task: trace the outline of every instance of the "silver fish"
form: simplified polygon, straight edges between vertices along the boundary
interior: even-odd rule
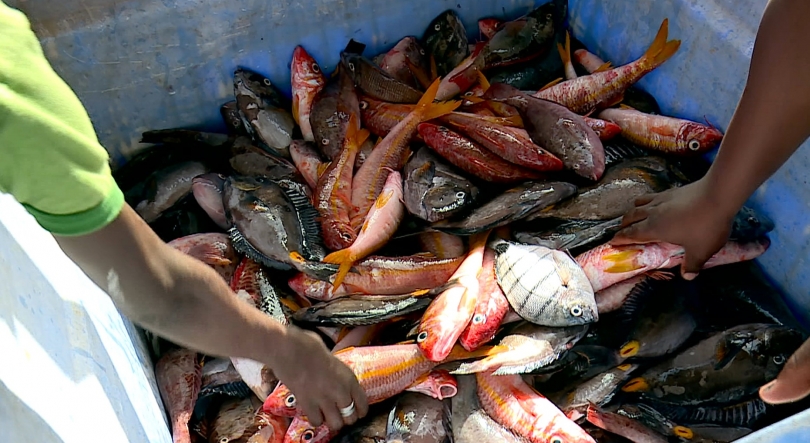
[[[388,417],[386,435],[386,443],[443,443],[448,442],[451,435],[449,401],[441,401],[425,395],[416,393],[406,393],[398,398]]]
[[[607,240],[618,231],[621,224],[621,216],[615,219],[604,221],[597,221],[577,220],[569,221],[549,229],[533,232],[519,231],[514,234],[515,240],[523,243],[543,246],[551,249],[570,250],[588,245],[595,246]]]
[[[375,324],[407,314],[426,309],[432,300],[428,297],[417,297],[412,294],[385,296],[375,295],[367,296],[357,295],[337,298],[331,301],[300,309],[293,315],[293,319],[298,322],[325,325],[360,326]]]
[[[521,244],[498,239],[490,243],[490,247],[496,251],[496,277],[512,307],[521,317],[535,324],[554,327],[570,326],[590,323],[599,320],[593,290],[587,277],[578,264],[566,253],[538,246]]]
[[[452,411],[452,430],[455,443],[526,443],[526,440],[517,436],[493,420],[486,412],[481,409],[477,395],[477,383],[474,375],[462,375],[457,377],[457,383],[458,393],[451,399]]]
[[[575,411],[582,413],[586,411],[589,403],[593,403],[599,406],[603,406],[610,402],[622,383],[629,378],[630,374],[639,366],[632,364],[623,364],[601,374],[595,376],[587,380],[572,390],[563,394],[560,398],[550,397],[564,413],[569,413]]]
[[[435,222],[449,217],[468,207],[477,198],[478,190],[474,185],[442,161],[427,148],[422,148],[406,163],[404,171],[403,189],[405,206],[411,214],[429,222]]]

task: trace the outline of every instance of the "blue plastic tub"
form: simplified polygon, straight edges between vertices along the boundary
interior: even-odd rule
[[[476,19],[486,16],[515,17],[531,10],[537,2],[526,0],[242,0],[63,0],[59,2],[5,0],[28,14],[50,61],[85,103],[101,140],[118,164],[139,148],[138,140],[143,130],[176,127],[222,128],[219,106],[232,98],[231,75],[237,64],[261,72],[283,88],[289,88],[289,63],[294,45],[303,44],[325,69],[331,70],[350,37],[367,44],[369,53],[384,51],[405,35],[420,36],[431,19],[445,9],[456,9],[473,37],[477,32]],[[151,366],[142,341],[131,324],[117,313],[107,297],[63,255],[55,243],[9,196],[0,196],[0,395],[0,442],[121,441],[162,443],[171,441]],[[575,35],[597,54],[617,65],[633,60],[646,49],[664,17],[670,19],[670,38],[682,39],[682,47],[673,58],[639,83],[657,98],[664,113],[697,120],[705,118],[722,129],[727,126],[745,82],[754,37],[766,0],[668,0],[570,0],[569,21]],[[758,262],[786,295],[788,304],[805,324],[810,320],[810,277],[807,273],[810,200],[805,175],[810,157],[804,147],[770,180],[757,191],[750,204],[776,221],[772,247]],[[792,443],[810,441],[810,412],[806,411],[739,441]]]

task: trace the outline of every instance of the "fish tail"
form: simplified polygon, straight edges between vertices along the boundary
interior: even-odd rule
[[[486,92],[490,87],[491,86],[488,80],[484,74],[479,70],[477,71],[476,71],[479,83],[481,86],[484,92]]]
[[[558,78],[556,79],[551,81],[538,90],[538,92],[545,90],[552,87],[563,81],[563,78]]]
[[[564,46],[558,42],[556,45],[563,65],[566,73],[566,78],[571,79],[576,78],[576,74],[573,68],[573,65],[571,61],[570,40],[570,35],[568,31],[566,31],[565,40]]]
[[[603,72],[608,70],[612,68],[612,63],[608,61],[601,65],[595,70],[594,69],[593,73]]]
[[[597,406],[590,401],[587,410],[587,421],[596,426],[604,429],[605,425],[603,418],[603,414],[601,410]]]
[[[365,129],[361,129],[360,125],[355,114],[351,114],[349,120],[348,127],[345,138],[348,146],[353,150],[359,150],[363,143],[367,140],[370,135],[369,131]]]
[[[449,101],[434,103],[440,83],[440,79],[436,79],[427,90],[417,104],[416,108],[421,112],[421,121],[426,121],[434,119],[450,113],[456,109],[461,105],[461,101]]]
[[[499,345],[489,346],[483,346],[473,351],[467,351],[460,345],[456,344],[453,348],[450,353],[441,363],[446,363],[460,360],[485,357],[492,357],[507,351],[510,349],[506,346]]]
[[[627,250],[611,253],[604,256],[603,260],[613,264],[604,271],[610,273],[620,273],[631,272],[642,268],[642,266],[636,263],[635,260],[641,251],[634,249]]]
[[[680,46],[680,40],[667,41],[668,31],[668,19],[664,19],[653,42],[643,56],[643,58],[649,64],[650,68],[654,68],[660,65],[673,56]]]
[[[350,247],[342,250],[336,251],[329,254],[322,261],[326,263],[337,264],[340,266],[336,276],[332,284],[335,287],[339,287],[348,273],[355,259],[356,259]]]

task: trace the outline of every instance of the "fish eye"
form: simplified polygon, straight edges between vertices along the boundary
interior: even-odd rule
[[[463,94],[463,96],[468,97],[473,96],[474,93],[472,91],[468,91]]]
[[[302,435],[303,440],[305,441],[309,441],[313,439],[315,435],[314,431],[312,430],[306,430]]]
[[[342,233],[341,236],[342,239],[350,242],[351,238],[350,234],[346,233]]]
[[[438,24],[434,25],[434,30],[439,31],[443,28],[442,27],[440,23],[436,23]]]
[[[321,141],[322,144],[324,145],[328,145],[330,142],[328,138],[323,138]]]
[[[573,306],[570,310],[571,315],[578,317],[582,316],[583,312],[583,310],[580,306],[576,305],[577,306]]]
[[[264,78],[263,81],[264,84],[268,86],[272,85],[271,84],[270,80],[266,78]]]
[[[773,357],[773,361],[776,365],[780,365],[784,363],[785,363],[785,357],[781,355],[777,355]]]
[[[441,132],[446,132],[449,130],[446,127],[440,126],[439,125],[438,130]]]
[[[360,101],[359,106],[361,110],[364,110],[368,108],[369,106],[368,102],[364,101]]]
[[[312,69],[315,73],[319,73],[320,72],[320,68],[318,64],[317,63],[313,63],[312,65]]]
[[[424,49],[420,49],[419,51],[420,55],[425,55],[426,53]]]
[[[460,191],[455,194],[455,195],[457,199],[464,199],[466,197],[466,193],[462,191]]]
[[[427,339],[428,335],[428,333],[427,331],[423,331],[418,334],[416,341],[419,343],[423,342]]]
[[[546,14],[545,18],[547,19],[545,20],[550,20],[552,18],[552,14],[548,13],[550,14]]]
[[[550,443],[563,443],[563,439],[562,438],[558,436],[554,436],[550,441]]]
[[[291,394],[285,398],[285,405],[290,408],[295,407],[296,403],[296,399],[295,395]]]
[[[688,142],[688,148],[693,151],[695,151],[699,150],[700,146],[700,142],[697,140],[693,139]]]
[[[349,61],[348,66],[351,71],[355,71],[355,68],[354,63],[350,62]]]
[[[486,319],[486,317],[482,314],[477,314],[473,317],[472,322],[475,324],[479,324],[483,323]]]

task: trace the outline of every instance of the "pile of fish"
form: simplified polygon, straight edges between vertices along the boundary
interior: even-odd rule
[[[166,342],[156,347],[158,384],[171,419],[174,442],[484,442],[731,441],[760,427],[775,412],[757,398],[757,387],[773,379],[804,337],[774,292],[747,262],[766,252],[773,223],[745,207],[737,216],[729,242],[709,260],[699,278],[688,283],[677,276],[684,249],[666,242],[614,247],[608,243],[636,197],[682,186],[699,178],[708,168],[700,154],[716,147],[723,135],[711,125],[662,115],[654,98],[633,84],[677,53],[680,41],[669,39],[666,19],[643,56],[617,68],[588,51],[565,29],[566,1],[553,1],[509,22],[487,17],[479,20],[480,41],[471,41],[459,17],[451,9],[434,18],[421,38],[406,36],[388,52],[371,57],[360,42],[350,41],[333,72],[328,73],[299,45],[292,54],[290,97],[258,72],[239,67],[233,74],[235,100],[221,105],[227,134],[170,128],[145,132],[142,141],[151,145],[114,173],[129,202],[167,243],[217,269],[239,298],[279,321],[318,331],[337,357],[354,370],[372,405],[367,418],[341,431],[310,425],[297,407],[295,397],[263,363],[238,358],[214,359]]]

